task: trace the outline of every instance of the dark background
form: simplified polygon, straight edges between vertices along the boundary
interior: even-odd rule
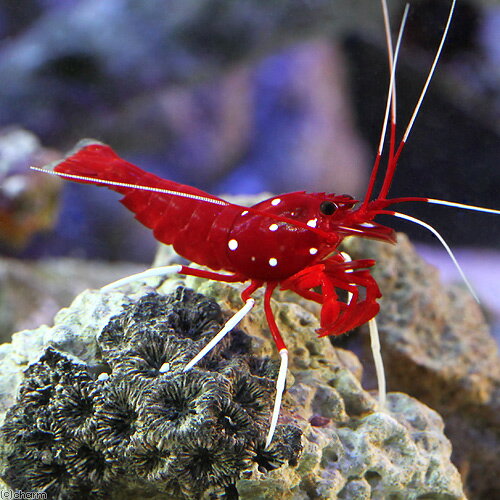
[[[173,1],[169,2],[24,0],[24,2],[0,1],[0,128],[18,126],[33,132],[44,146],[64,153],[83,137],[95,137],[109,144],[127,159],[164,177],[195,185],[212,193],[245,194],[301,190],[338,192],[362,196],[378,142],[388,83],[388,73],[379,2],[309,1]],[[461,1],[458,6],[442,60],[400,162],[390,195],[434,197],[499,208],[500,168],[498,47],[492,35],[499,10]],[[3,244],[4,254],[35,258],[58,255],[151,262],[155,246],[153,238],[117,202],[118,196],[108,190],[66,183],[61,193],[59,216],[52,231],[36,232],[23,246]],[[448,1],[413,1],[398,71],[398,117],[401,135],[422,87],[447,14]],[[499,247],[500,235],[496,216],[420,204],[397,207],[436,226],[453,247]],[[425,230],[400,221],[384,220],[419,241],[434,242]],[[403,3],[391,2],[393,25],[398,25]]]

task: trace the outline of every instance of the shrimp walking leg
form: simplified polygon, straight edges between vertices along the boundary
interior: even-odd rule
[[[372,318],[368,323],[370,335],[371,347],[372,354],[375,366],[379,396],[379,408],[383,411],[386,404],[386,380],[384,367],[382,358],[377,324],[375,318]]]
[[[254,291],[261,286],[261,282],[257,281],[252,281],[250,285],[242,292],[241,297],[245,305],[240,309],[227,321],[223,327],[209,342],[185,367],[183,371],[187,371],[193,367],[217,345],[251,310],[255,304],[255,300],[250,296]],[[189,269],[190,272],[196,273],[195,275],[202,277],[209,277],[214,274],[208,271],[186,268],[185,270]],[[227,275],[228,280],[236,280],[236,275]]]
[[[182,265],[173,265],[169,266],[161,266],[148,269],[145,271],[128,276],[111,283],[101,288],[101,291],[106,292],[119,287],[126,285],[135,281],[140,281],[152,277],[165,277],[174,274],[180,274],[193,276],[225,282],[238,282],[247,280],[244,277],[238,274],[228,274],[218,273],[201,269],[192,268]]]
[[[100,291],[106,292],[122,286],[126,285],[135,281],[141,281],[151,277],[160,276],[168,276],[174,274],[179,274],[181,271],[183,266],[179,265],[172,265],[170,266],[166,266],[151,268],[145,271],[128,276],[120,279],[102,287]]]
[[[279,351],[281,360],[276,386],[276,394],[271,421],[270,428],[269,428],[265,446],[267,448],[271,443],[273,438],[277,423],[281,407],[282,398],[286,385],[286,378],[288,366],[288,350],[284,348]]]
[[[267,284],[264,299],[264,308],[266,317],[270,330],[279,352],[281,360],[276,386],[276,392],[270,426],[266,440],[266,449],[272,441],[277,424],[280,411],[283,394],[286,386],[286,378],[288,366],[288,351],[279,331],[271,307],[270,300],[273,292],[278,284],[272,282]]]
[[[381,351],[378,329],[375,317],[368,321],[370,337],[370,344],[376,372],[378,390],[379,394],[379,405],[381,411],[385,408],[386,398],[386,382],[385,371]],[[340,252],[345,262],[352,262],[351,256],[345,252]],[[348,292],[347,303],[349,304],[354,295],[350,292]]]
[[[245,305],[239,310],[227,321],[223,327],[188,364],[184,367],[183,371],[185,372],[189,370],[194,366],[214,348],[251,310],[255,304],[255,300],[253,298],[249,298],[245,303]]]
[[[354,328],[368,321],[371,341],[371,348],[375,366],[379,393],[379,402],[381,410],[385,407],[386,395],[386,382],[383,361],[381,355],[377,325],[374,317],[379,308],[376,299],[381,296],[377,284],[365,269],[374,263],[368,260],[361,260],[353,261],[347,253],[343,252],[328,262],[299,273],[282,284],[282,288],[290,288],[296,293],[310,300],[316,301],[322,305],[320,336],[331,335],[336,335],[338,330],[343,331]],[[341,289],[347,292],[347,297],[345,303],[339,300],[335,288]],[[361,300],[359,291],[360,287],[365,289],[365,298]],[[321,286],[321,294],[313,289]]]
[[[281,282],[281,288],[291,290],[307,299],[316,301],[322,305],[320,321],[321,328],[317,332],[320,337],[331,335],[338,335],[355,328],[367,322],[377,314],[379,310],[377,300],[381,295],[377,284],[368,271],[375,261],[367,259],[363,260],[347,261],[344,256],[339,254],[310,267]],[[339,299],[337,290],[342,290],[348,293],[349,300],[345,302]],[[321,288],[321,293],[316,292],[317,288]],[[360,290],[364,290],[364,294],[360,294]]]
[[[101,291],[109,291],[115,288],[137,281],[156,276],[166,276],[174,274],[181,274],[195,276],[219,281],[234,282],[241,281],[241,276],[235,274],[231,275],[227,275],[180,265],[174,265],[170,266],[162,266],[150,269],[121,279],[102,287]],[[245,303],[243,307],[239,310],[225,323],[223,327],[207,345],[185,366],[184,371],[188,371],[194,366],[214,348],[250,311],[255,304],[255,300],[249,296],[261,284],[260,283],[252,283],[242,294]],[[160,367],[160,371],[168,371],[168,363]]]

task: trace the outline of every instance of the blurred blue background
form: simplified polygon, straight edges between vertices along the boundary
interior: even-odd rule
[[[111,145],[122,157],[161,176],[198,187],[216,194],[246,194],[300,190],[363,194],[378,140],[388,83],[388,74],[379,2],[328,0],[255,1],[185,0],[139,2],[132,0],[25,0],[21,3],[0,0],[0,151],[2,180],[25,174],[27,164],[57,158],[83,137],[94,137]],[[499,208],[500,108],[500,9],[492,4],[461,1],[458,6],[446,47],[437,73],[399,165],[391,194],[395,196],[429,196]],[[15,222],[15,183],[10,181],[0,196],[0,208],[8,221],[2,228],[2,253],[32,259],[58,255],[151,263],[156,246],[153,238],[117,201],[118,195],[104,189],[65,183],[59,194],[59,209],[50,232],[46,225],[27,224],[26,237],[16,239],[11,231]],[[402,134],[427,72],[447,14],[449,1],[413,1],[398,72],[398,117]],[[471,247],[499,250],[500,234],[495,217],[416,203],[400,209],[435,225],[454,248]],[[19,128],[32,132],[40,144],[19,141],[15,163],[6,160],[12,147],[12,130]],[[417,227],[391,220],[386,222],[425,244],[434,244],[433,237]],[[394,27],[400,22],[401,3],[390,2]],[[38,192],[47,188],[35,173]],[[428,254],[437,261],[440,257],[431,247]],[[491,270],[499,262],[493,256]]]

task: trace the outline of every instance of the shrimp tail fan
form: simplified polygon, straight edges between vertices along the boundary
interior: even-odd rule
[[[78,142],[74,149],[67,155],[65,159],[57,163],[53,168],[54,172],[97,179],[95,184],[101,185],[106,183],[98,181],[109,181],[118,183],[129,184],[129,186],[108,185],[107,187],[125,195],[138,191],[136,186],[144,186],[195,195],[214,199],[218,198],[193,187],[167,180],[153,174],[149,173],[119,157],[111,147],[93,139],[85,139]],[[89,180],[73,179],[82,183],[94,183]]]
[[[153,230],[154,236],[163,243],[172,244],[180,254],[197,262],[218,269],[221,265],[220,258],[208,251],[203,256],[194,250],[197,246],[193,239],[206,238],[210,224],[206,224],[206,220],[215,220],[229,204],[223,200],[196,188],[174,182],[144,171],[140,168],[120,158],[109,146],[92,139],[86,139],[79,142],[69,155],[52,168],[58,174],[67,175],[69,180],[84,183],[103,185],[124,195],[120,202],[134,213],[137,220]],[[160,188],[163,192],[153,191]],[[187,242],[191,243],[187,249]]]

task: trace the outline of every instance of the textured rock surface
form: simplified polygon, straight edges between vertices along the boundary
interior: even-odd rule
[[[96,340],[97,336],[112,316],[119,313],[123,305],[130,302],[133,298],[127,298],[120,294],[116,294],[106,297],[101,297],[95,293],[89,291],[81,294],[75,298],[71,308],[62,309],[55,317],[53,327],[43,325],[33,330],[24,330],[13,334],[11,343],[0,344],[0,356],[2,364],[2,376],[0,380],[1,394],[0,407],[3,412],[14,403],[16,394],[23,377],[23,371],[40,357],[46,347],[50,345],[72,355],[80,357],[85,361],[90,361],[95,358],[97,350]]]
[[[450,446],[443,433],[442,421],[436,413],[405,395],[393,393],[389,399],[388,412],[378,412],[376,399],[362,389],[358,378],[361,373],[359,362],[354,355],[346,351],[334,349],[328,339],[315,339],[316,316],[285,296],[281,298],[277,318],[291,352],[291,368],[280,423],[298,425],[303,431],[303,452],[297,463],[266,472],[255,465],[235,483],[241,499],[269,498],[318,499],[340,498],[383,498],[390,494],[395,498],[416,498],[425,494],[429,498],[463,498],[459,475],[449,460]],[[138,285],[133,287],[134,293],[128,296],[116,292],[107,296],[88,292],[79,297],[71,308],[59,313],[54,330],[44,327],[34,332],[17,334],[15,345],[4,346],[4,366],[10,366],[10,388],[3,393],[10,395],[3,407],[11,405],[15,388],[28,361],[27,348],[34,360],[36,349],[24,345],[25,339],[32,338],[40,348],[50,342],[93,365],[97,353],[96,336],[112,315],[145,293],[145,289]],[[242,323],[251,339],[252,352],[259,356],[275,356],[275,348],[266,335],[260,305]],[[222,307],[232,309],[240,305],[237,288],[189,278],[188,284],[216,297]],[[141,371],[136,362],[128,363],[120,356],[114,369]],[[176,288],[178,280],[164,282],[159,291],[167,293]],[[89,345],[74,337],[73,332],[82,329]],[[62,335],[67,328],[69,336]]]
[[[353,239],[347,245],[352,257],[374,258],[378,261],[374,273],[383,294],[378,321],[389,389],[406,392],[439,411],[446,423],[446,432],[453,444],[453,458],[464,478],[470,498],[500,498],[500,480],[498,474],[500,467],[500,359],[496,343],[490,334],[479,306],[463,285],[443,288],[436,270],[422,261],[404,235],[398,235],[399,245],[395,247]]]
[[[316,339],[313,330],[318,327],[315,315],[303,308],[300,304],[310,305],[292,294],[283,294],[279,300],[279,326],[285,334],[290,354],[291,375],[282,418],[285,422],[289,414],[300,421],[308,421],[311,427],[305,427],[305,442],[303,455],[288,485],[291,492],[280,491],[286,469],[274,471],[255,482],[240,481],[237,486],[243,498],[288,498],[299,499],[320,498],[385,498],[389,495],[399,498],[415,498],[425,494],[431,498],[462,498],[459,474],[451,463],[443,458],[451,453],[450,444],[443,434],[443,422],[436,413],[405,394],[390,394],[387,413],[377,412],[377,401],[361,387],[359,380],[361,370],[358,359],[348,351],[333,348],[328,339]],[[240,302],[236,288],[228,295],[230,288],[188,277],[186,282],[233,308]],[[263,311],[257,309],[242,322],[246,332],[260,339],[265,328]],[[268,354],[275,347],[266,340],[257,348]]]
[[[94,288],[99,287],[125,276],[143,270],[144,266],[127,263],[99,263],[70,258],[47,259],[38,261],[22,261],[3,257],[0,261],[0,342],[8,342],[12,333],[16,331],[35,328],[39,325],[52,322],[52,318],[61,308],[70,305],[76,295],[88,288]]]

